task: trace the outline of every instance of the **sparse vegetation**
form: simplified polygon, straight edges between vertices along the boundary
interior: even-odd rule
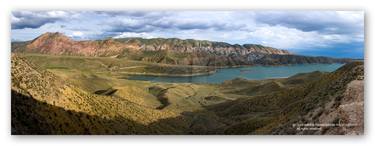
[[[363,62],[349,63],[333,73],[314,72],[296,75],[288,78],[250,81],[245,79],[234,79],[221,84],[164,83],[143,81],[127,80],[125,72],[140,72],[169,73],[183,74],[193,70],[197,72],[207,72],[208,68],[202,68],[198,66],[188,67],[129,60],[125,58],[113,58],[41,55],[37,54],[12,54],[12,134],[338,134],[331,132],[343,130],[336,127],[315,133],[297,131],[292,125],[299,122],[312,122],[325,120],[327,122],[337,122],[337,119],[345,120],[345,115],[336,114],[332,120],[324,116],[340,108],[345,102],[352,101],[346,91],[350,82],[363,80]]]

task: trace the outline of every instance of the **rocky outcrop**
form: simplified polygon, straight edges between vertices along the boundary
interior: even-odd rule
[[[342,67],[336,71],[329,74],[320,80],[310,86],[310,89],[307,88],[305,97],[303,97],[302,108],[298,108],[294,107],[285,111],[299,111],[295,119],[291,119],[287,121],[274,131],[274,134],[289,134],[320,135],[324,134],[331,135],[362,135],[364,131],[364,67],[363,62],[353,62]],[[285,112],[286,115],[291,113]]]
[[[75,41],[61,33],[46,33],[27,43],[22,46],[14,44],[18,48],[13,48],[13,52],[24,52],[37,53],[57,55],[70,55],[91,56],[109,56],[119,54],[122,50],[122,49],[126,47],[125,44],[122,44],[111,39],[106,40],[94,41]]]
[[[267,94],[257,94],[249,98],[242,98],[232,101],[222,103],[208,107],[208,110],[215,113],[220,119],[213,122],[222,123],[225,121],[226,126],[216,127],[207,131],[208,133],[231,134],[257,134],[292,135],[362,135],[364,131],[364,67],[362,62],[354,62],[345,65],[336,71],[331,73],[324,74],[315,72],[316,73],[303,74],[285,79],[285,82],[278,80],[285,85],[296,84],[289,81],[295,81],[304,76],[303,82],[299,83],[298,85],[288,89],[284,88],[278,91],[275,89],[281,86],[272,82],[264,88]],[[241,86],[243,89],[235,91],[249,96],[256,89],[251,81],[236,79],[223,84],[227,87]]]
[[[232,54],[241,55],[246,55],[251,53],[274,54],[281,54],[279,55],[291,54],[287,51],[259,45],[248,44],[242,45],[233,45],[222,42],[215,42],[195,40],[190,39],[184,40],[175,38],[167,39],[158,38],[154,39],[131,38],[123,39],[111,39],[92,41],[75,41],[61,33],[52,33],[48,32],[48,33],[43,34],[30,42],[23,48],[14,49],[16,51],[31,52],[60,55],[72,55],[95,56],[105,56],[118,55],[124,51],[122,50],[128,50],[135,51],[133,50],[150,51],[169,51],[181,53],[208,52],[217,55],[228,55]],[[17,47],[16,43],[14,47]]]
[[[316,123],[315,128],[319,128],[319,130],[303,130],[298,133],[305,134],[332,134],[336,135],[340,134],[351,135],[364,135],[364,66],[360,63],[356,64],[350,64],[342,68],[335,74],[340,77],[338,77],[335,88],[337,90],[329,91],[326,92],[336,92],[336,94],[332,94],[322,105],[322,106],[311,111],[307,114],[312,116],[306,116],[302,118],[305,123]]]
[[[146,51],[161,51],[165,50],[170,51],[181,53],[186,53],[203,52],[218,55],[229,55],[233,54],[243,56],[254,53],[269,54],[277,54],[281,55],[292,54],[286,50],[275,49],[275,48],[252,44],[239,45],[237,44],[233,45],[228,43],[222,42],[216,42],[200,40],[196,40],[190,39],[184,40],[176,38],[165,39],[163,38],[146,39],[140,38],[125,38],[123,39],[118,39],[116,40],[128,44],[132,44],[139,47],[140,49]]]
[[[329,127],[323,127],[324,134],[339,134],[356,135],[360,135],[364,134],[364,80],[352,80],[347,86],[343,95],[343,97],[340,102],[335,105],[331,105],[329,104],[326,106],[327,112],[318,117],[317,123],[332,123],[336,125]],[[317,133],[321,134],[322,132]]]

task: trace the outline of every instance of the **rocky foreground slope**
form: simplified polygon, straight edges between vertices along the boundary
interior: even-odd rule
[[[12,81],[11,91],[12,97],[12,134],[363,134],[364,124],[363,113],[364,67],[362,62],[354,62],[346,65],[332,73],[323,74],[318,72],[290,77],[281,81],[273,81],[258,85],[251,81],[240,79],[229,81],[221,85],[223,92],[231,92],[227,94],[245,95],[240,98],[206,106],[202,109],[194,111],[176,112],[171,107],[162,110],[143,105],[128,99],[115,96],[103,96],[88,92],[80,87],[71,84],[58,76],[31,63],[24,58],[12,54],[12,67],[11,71]],[[219,94],[224,97],[214,96],[204,97],[210,100],[225,98],[226,94]],[[266,91],[271,88],[273,92]]]
[[[287,90],[283,90],[277,93],[253,97],[249,99],[242,99],[213,106],[209,108],[209,111],[213,111],[223,119],[235,119],[232,123],[224,128],[222,127],[211,132],[217,133],[236,134],[289,134],[293,135],[298,134],[311,134],[318,135],[322,134],[333,135],[362,135],[364,131],[364,69],[363,62],[353,62],[342,67],[334,72],[318,77],[318,80]],[[291,81],[294,80],[291,76]]]
[[[12,48],[13,52],[42,53],[42,54],[61,55],[93,56],[128,58],[134,60],[171,64],[192,65],[215,66],[227,66],[244,65],[261,64],[272,65],[285,64],[308,63],[321,63],[346,62],[351,61],[346,59],[336,59],[325,57],[311,57],[295,55],[287,51],[259,45],[249,44],[240,45],[236,44],[234,45],[222,42],[215,42],[189,39],[185,40],[174,38],[166,39],[160,38],[150,39],[134,38],[112,39],[89,41],[76,41],[68,37],[61,33],[45,33],[31,41],[25,42],[16,42],[12,43]]]

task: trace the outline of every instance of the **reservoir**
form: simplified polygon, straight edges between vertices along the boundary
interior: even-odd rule
[[[127,79],[134,80],[139,80],[157,82],[185,83],[221,83],[227,80],[231,80],[235,78],[243,78],[251,80],[258,80],[276,78],[284,78],[289,77],[295,75],[299,73],[305,73],[317,71],[326,72],[331,72],[336,70],[344,64],[295,64],[297,65],[277,66],[253,66],[249,67],[227,68],[217,69],[217,72],[213,74],[207,75],[198,76],[182,77],[156,76],[137,75],[128,77]]]

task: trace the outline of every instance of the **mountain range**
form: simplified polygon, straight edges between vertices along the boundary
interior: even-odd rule
[[[170,64],[181,65],[219,66],[257,65],[272,65],[291,64],[314,63],[343,63],[350,62],[350,59],[340,59],[325,57],[317,57],[305,56],[294,54],[288,51],[254,44],[247,44],[241,45],[222,42],[218,42],[188,39],[184,40],[176,38],[156,38],[152,39],[136,38],[125,38],[115,39],[111,38],[103,40],[94,40],[76,41],[58,32],[52,33],[48,32],[41,35],[33,40],[24,42],[12,42],[12,52],[40,53],[54,55],[63,55],[84,56],[103,57],[126,58],[133,60]]]

